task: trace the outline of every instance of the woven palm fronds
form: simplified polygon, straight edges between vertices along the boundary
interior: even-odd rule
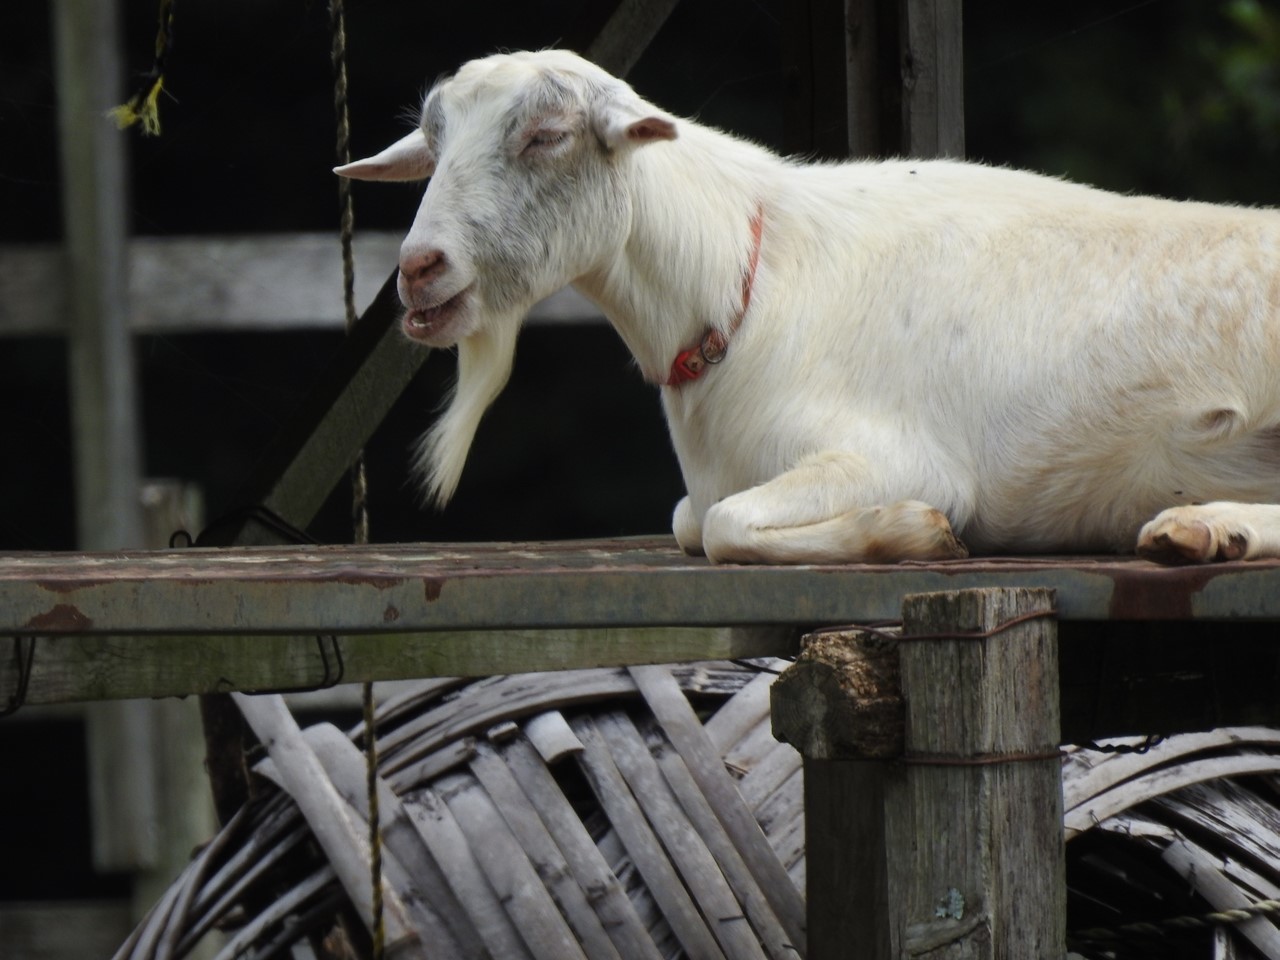
[[[679,666],[597,670],[419,682],[378,710],[379,769],[389,930],[406,936],[388,940],[387,956],[558,958],[803,957],[804,821],[800,757],[771,736],[768,695],[773,673],[719,662]],[[1269,914],[1241,922],[1228,911],[1280,897],[1280,731],[1246,728],[1168,738],[1145,753],[1109,754],[1069,747],[1063,763],[1071,949],[1088,958],[1195,958],[1199,960],[1280,960],[1280,931]],[[347,891],[360,884],[315,839],[334,825],[307,822],[270,757],[254,766],[262,781],[257,797],[206,846],[116,956],[120,958],[184,957],[215,927],[224,931],[219,959],[369,955],[362,914]],[[299,734],[327,781],[307,788],[335,791],[354,836],[364,836],[366,803],[361,727],[347,733],[320,723]]]
[[[800,758],[770,735],[768,688],[774,675],[742,666],[714,663],[509,676],[476,681],[430,680],[381,707],[378,714],[380,795],[389,929],[387,956],[466,957],[795,957],[803,955],[803,827]],[[334,917],[347,914],[346,935],[358,944],[364,934],[336,869],[318,849],[310,826],[277,781],[276,764],[268,757],[254,768],[267,782],[258,797],[203,850],[116,956],[123,958],[182,957],[215,926],[231,936],[218,957],[290,956],[293,945],[333,941]],[[359,728],[346,735],[328,723],[302,732],[362,836],[366,798]],[[397,923],[411,936],[399,952],[391,935]]]

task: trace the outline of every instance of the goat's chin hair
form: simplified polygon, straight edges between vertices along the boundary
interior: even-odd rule
[[[507,383],[512,367],[522,312],[515,312],[511,315],[492,319],[484,328],[458,343],[458,377],[448,408],[419,440],[412,469],[419,480],[423,503],[442,510],[455,493],[478,426],[485,412]]]

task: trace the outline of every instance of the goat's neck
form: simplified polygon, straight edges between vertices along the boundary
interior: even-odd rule
[[[628,183],[632,192],[632,216],[629,233],[614,259],[578,282],[578,287],[600,305],[635,357],[645,377],[653,383],[665,382],[674,356],[698,341],[710,327],[728,332],[743,310],[743,280],[754,246],[752,222],[760,213],[765,168],[772,158],[758,148],[705,129],[686,129],[678,140],[640,148],[633,157]]]

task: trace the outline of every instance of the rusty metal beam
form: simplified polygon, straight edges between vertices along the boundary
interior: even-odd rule
[[[1130,557],[993,559],[897,566],[716,566],[682,555],[668,538],[529,544],[421,544],[233,550],[136,551],[111,554],[20,554],[0,556],[0,635],[115,634],[409,633],[422,631],[640,626],[804,625],[894,618],[907,594],[999,585],[1051,587],[1057,591],[1059,616],[1065,620],[1280,619],[1280,561],[1241,562],[1192,567],[1162,567]]]

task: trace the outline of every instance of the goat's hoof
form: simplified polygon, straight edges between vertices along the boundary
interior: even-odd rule
[[[1136,551],[1141,558],[1168,565],[1192,564],[1244,559],[1248,551],[1249,541],[1247,533],[1238,529],[1228,529],[1226,525],[1210,517],[1197,516],[1198,506],[1172,508],[1164,511],[1144,526],[1139,535]]]

